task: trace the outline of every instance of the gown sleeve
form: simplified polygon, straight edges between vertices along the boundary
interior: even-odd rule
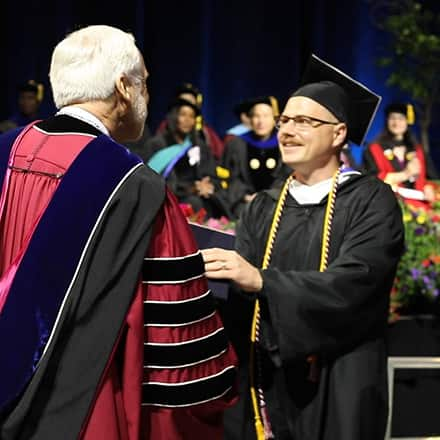
[[[277,341],[282,362],[289,362],[301,359],[311,354],[317,354],[321,356],[332,356],[368,338],[382,333],[388,310],[388,297],[394,277],[396,267],[403,248],[403,229],[400,209],[390,188],[382,183],[367,195],[357,195],[352,217],[346,229],[342,243],[336,256],[324,273],[314,270],[298,271],[292,270],[282,271],[273,266],[262,272],[263,280],[263,288],[259,294],[265,309],[267,301],[268,316],[263,316],[263,321],[270,322]],[[238,235],[237,249],[252,262],[255,253],[252,243],[252,224],[255,224],[256,213],[250,208],[243,217]]]
[[[221,319],[216,311],[203,274],[203,264],[185,220],[174,197],[167,191],[167,197],[155,220],[153,232],[139,284],[123,328],[104,374],[91,412],[80,436],[81,440],[136,440],[153,439],[157,440],[207,438],[211,440],[221,440],[223,436],[223,411],[236,402],[236,355],[226,337]],[[201,275],[183,282],[176,282],[172,277],[183,277],[190,272],[198,271],[200,265]],[[162,274],[167,280],[157,280]],[[167,266],[163,270],[161,263]]]
[[[173,195],[169,192],[156,222],[143,273],[143,292],[145,309],[143,399],[142,420],[145,438],[183,440],[193,438],[221,439],[223,435],[223,411],[236,402],[236,373],[237,361],[235,353],[227,338],[205,277],[203,261],[184,217]]]
[[[426,162],[426,156],[422,146],[420,145],[416,145],[415,148],[416,157],[419,159],[420,165],[420,173],[416,179],[414,186],[417,190],[423,191],[424,188],[427,183],[427,178],[426,180],[427,175]]]

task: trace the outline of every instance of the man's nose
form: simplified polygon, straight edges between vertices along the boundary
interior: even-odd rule
[[[281,135],[286,134],[290,135],[291,136],[295,136],[297,133],[297,128],[294,120],[292,119],[290,119],[282,125],[279,129],[278,131]]]

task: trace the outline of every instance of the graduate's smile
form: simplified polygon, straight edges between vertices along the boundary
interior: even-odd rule
[[[304,143],[299,142],[300,138],[296,135],[284,134],[282,136],[278,136],[279,145],[282,150],[286,150],[286,152],[290,149],[295,150],[299,148],[304,146]]]
[[[287,143],[282,145],[282,148],[286,150],[293,149],[295,149],[303,147],[303,145],[301,144],[291,143]]]
[[[284,143],[280,144],[281,150],[282,155],[285,161],[287,156],[294,155],[304,150],[304,146],[305,145],[292,142],[288,142],[290,143]]]

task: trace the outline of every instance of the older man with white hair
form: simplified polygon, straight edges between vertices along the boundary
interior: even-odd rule
[[[59,111],[55,116],[12,131],[0,137],[1,220],[0,229],[0,349],[4,354],[0,367],[0,438],[5,440],[28,439],[153,439],[222,438],[222,412],[234,399],[235,356],[227,340],[204,277],[203,261],[173,196],[168,193],[162,179],[119,143],[140,138],[147,113],[148,93],[146,83],[148,72],[132,35],[110,26],[91,26],[70,34],[56,46],[52,57],[50,76],[54,99]]]

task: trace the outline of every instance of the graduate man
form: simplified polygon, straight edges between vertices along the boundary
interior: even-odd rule
[[[279,143],[283,161],[295,170],[281,191],[269,190],[258,194],[243,214],[237,230],[236,251],[213,249],[203,251],[207,277],[232,280],[239,286],[253,308],[253,317],[247,324],[251,334],[247,400],[243,411],[245,422],[226,438],[254,439],[363,440],[383,440],[387,417],[387,368],[384,336],[387,324],[389,294],[403,245],[403,230],[400,210],[391,189],[376,178],[362,175],[355,171],[344,171],[339,162],[340,150],[347,139],[360,145],[379,103],[379,97],[340,71],[313,56],[305,73],[303,84],[289,99],[277,122]],[[245,301],[234,295],[235,305],[244,321]]]
[[[168,193],[163,180],[119,143],[141,137],[147,113],[148,94],[146,82],[148,72],[132,35],[108,26],[91,26],[70,34],[56,46],[51,59],[50,79],[56,106],[61,110],[54,116],[0,136],[1,221],[0,262],[1,283],[0,302],[0,434],[1,440],[58,439],[112,440],[222,438],[222,412],[233,400],[235,360],[203,275],[203,261],[174,197]]]

